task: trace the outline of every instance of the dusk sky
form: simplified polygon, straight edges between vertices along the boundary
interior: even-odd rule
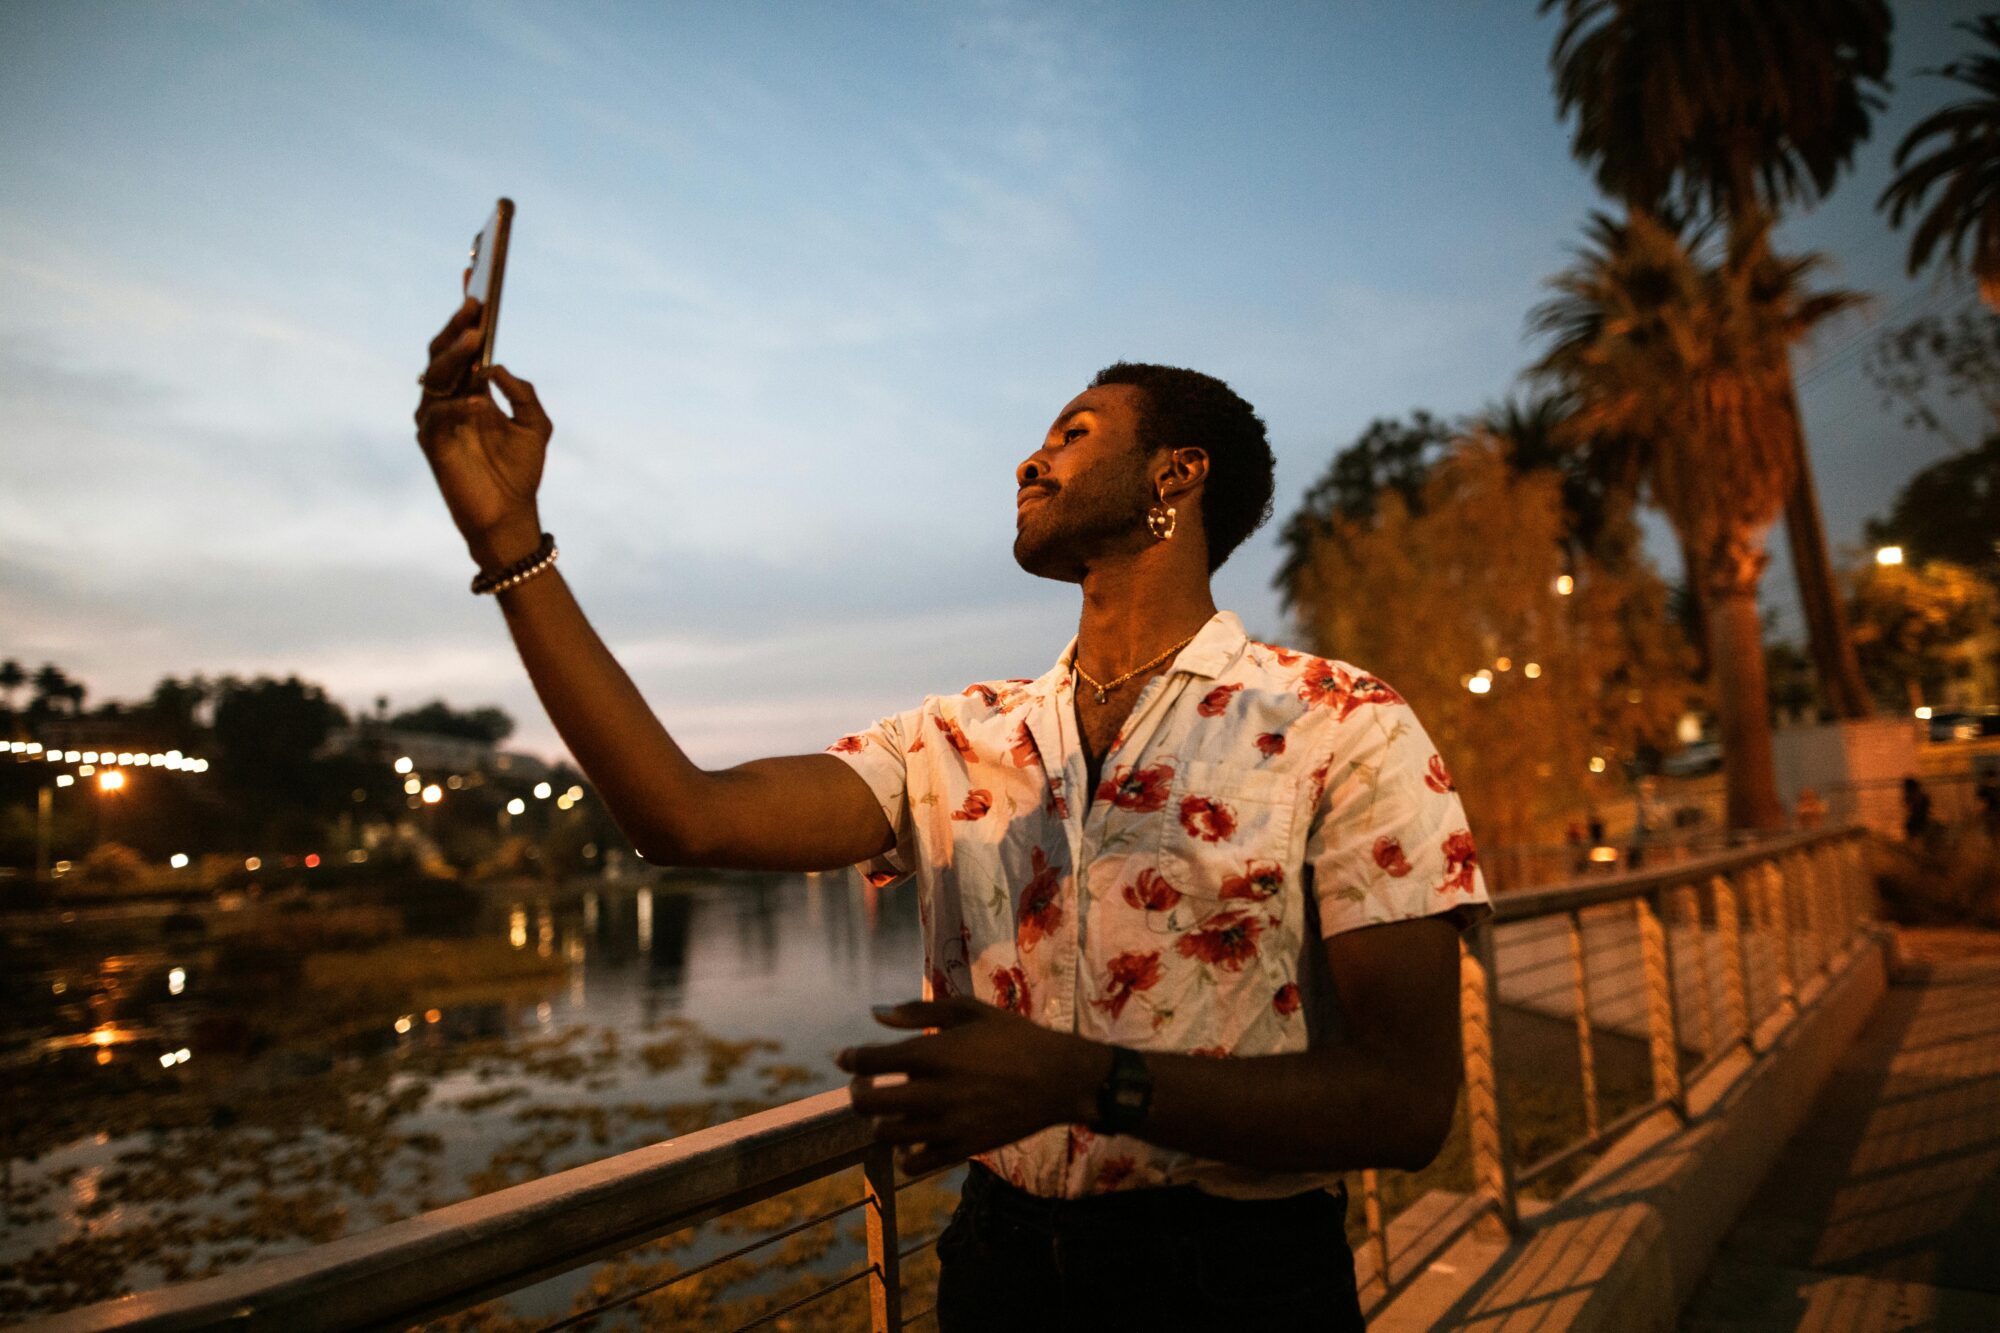
[[[1217,597],[1261,637],[1288,637],[1274,591],[1275,531],[1334,453],[1378,415],[1473,412],[1520,386],[1526,316],[1600,204],[1555,115],[1546,60],[1554,29],[1529,0],[1298,4],[105,5],[14,0],[0,14],[0,657],[59,664],[99,699],[142,697],[163,674],[303,674],[348,706],[497,703],[518,718],[518,748],[560,754],[492,601],[467,594],[472,568],[414,442],[410,418],[426,342],[453,305],[464,247],[500,193],[519,203],[498,356],[537,385],[556,425],[542,511],[582,605],[692,756],[710,765],[805,748],[974,679],[1041,674],[1075,629],[1076,590],[1031,579],[1011,562],[1013,468],[1098,367],[1121,358],[1188,365],[1225,378],[1267,419],[1279,461],[1277,516],[1218,576]],[[1909,475],[1950,450],[1882,408],[1854,353],[1880,324],[1963,298],[1901,274],[1906,241],[1874,211],[1896,142],[1954,86],[1922,74],[1971,43],[1948,26],[1978,5],[1900,3],[1890,106],[1831,200],[1785,225],[1780,245],[1828,252],[1833,281],[1879,298],[1801,354],[1807,423],[1832,542],[1851,545]],[[1796,627],[1780,530],[1765,597]]]

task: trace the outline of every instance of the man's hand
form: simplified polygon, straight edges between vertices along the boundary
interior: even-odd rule
[[[898,1161],[906,1173],[916,1175],[1015,1141],[1052,1124],[1084,1122],[1095,1116],[1094,1093],[1110,1069],[1110,1048],[1036,1025],[1028,1019],[969,997],[913,1002],[875,1010],[876,1020],[890,1027],[936,1029],[901,1042],[843,1049],[835,1064],[856,1076],[850,1085],[853,1109],[872,1120],[876,1142],[902,1145]],[[907,1074],[907,1082],[877,1086],[875,1075]]]
[[[503,412],[489,394],[486,378],[469,373],[477,352],[479,303],[469,297],[431,343],[424,392],[415,414],[419,440],[451,514],[477,563],[490,570],[523,558],[538,547],[542,531],[535,501],[552,426],[531,385],[496,365],[487,373],[506,398],[513,415]]]

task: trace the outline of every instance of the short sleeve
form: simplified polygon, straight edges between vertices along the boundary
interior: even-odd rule
[[[1330,936],[1359,927],[1437,915],[1450,915],[1461,930],[1490,915],[1489,898],[1464,810],[1446,765],[1407,703],[1365,705],[1337,727],[1323,788],[1313,815],[1307,846],[1323,936]]]
[[[826,751],[849,765],[868,785],[895,834],[896,844],[891,851],[860,866],[866,875],[881,882],[906,874],[915,863],[910,853],[912,830],[907,794],[908,738],[917,733],[921,709],[885,717],[864,731],[843,736],[826,747]]]

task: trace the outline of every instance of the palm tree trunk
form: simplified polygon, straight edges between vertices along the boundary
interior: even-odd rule
[[[1697,655],[1692,675],[1698,680],[1708,678],[1710,657],[1709,619],[1705,604],[1707,596],[1704,586],[1704,576],[1698,559],[1685,534],[1677,534],[1680,544],[1687,598],[1687,632]]]
[[[1785,527],[1801,604],[1806,620],[1810,649],[1826,702],[1837,719],[1865,719],[1873,716],[1873,703],[1863,682],[1847,624],[1845,609],[1834,582],[1803,425],[1794,393],[1790,392],[1796,443],[1797,476],[1785,505]]]
[[[1731,829],[1770,830],[1784,827],[1787,815],[1776,790],[1766,668],[1756,590],[1766,556],[1755,536],[1740,534],[1726,541],[1709,571],[1705,611],[1709,628],[1711,677],[1723,751],[1727,826]]]

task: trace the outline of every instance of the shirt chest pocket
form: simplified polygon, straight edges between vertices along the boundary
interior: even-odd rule
[[[1306,822],[1298,811],[1300,780],[1221,764],[1186,762],[1176,772],[1162,820],[1157,862],[1161,875],[1178,895],[1190,899],[1196,917],[1227,908],[1253,908],[1274,923],[1286,917],[1290,904],[1301,901],[1299,884]]]

